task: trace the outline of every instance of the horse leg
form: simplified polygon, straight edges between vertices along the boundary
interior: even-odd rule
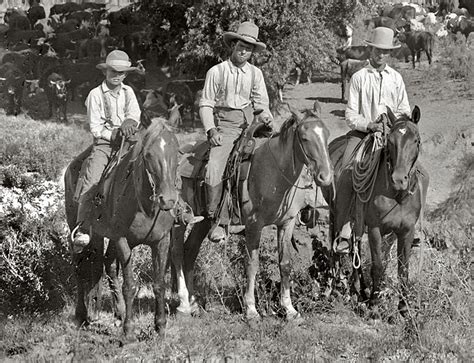
[[[191,304],[191,310],[193,310],[192,303],[194,300],[194,286],[193,282],[194,276],[194,265],[196,260],[202,243],[205,238],[211,227],[211,219],[206,219],[201,222],[194,225],[192,230],[189,235],[184,246],[184,263],[183,265],[185,282],[189,293]]]
[[[379,227],[371,227],[368,231],[369,242],[370,246],[372,263],[371,269],[372,285],[372,290],[369,302],[371,306],[375,306],[378,302],[378,294],[379,292],[383,274],[382,255],[382,238]]]
[[[290,274],[291,270],[290,259],[290,253],[289,249],[291,245],[291,239],[296,219],[294,218],[278,228],[278,243],[279,263],[281,280],[280,295],[280,306],[285,311],[286,321],[295,321],[303,320],[301,316],[293,306],[291,301],[290,290]]]
[[[404,317],[406,317],[408,311],[407,304],[408,277],[409,269],[409,257],[414,237],[414,225],[409,230],[403,233],[397,233],[397,246],[398,268],[398,275],[400,284],[400,288],[401,292],[398,307],[400,314]]]
[[[116,325],[118,326],[122,324],[124,320],[125,316],[125,302],[120,287],[119,278],[118,280],[119,265],[117,259],[116,242],[111,240],[110,239],[107,249],[104,262],[105,266],[106,273],[108,277],[109,282],[109,286],[112,294],[113,304],[114,316],[116,320]]]
[[[172,263],[174,267],[176,275],[176,281],[178,298],[180,302],[178,308],[177,306],[177,311],[179,314],[190,315],[192,311],[189,299],[189,292],[186,286],[185,278],[183,269],[184,249],[184,235],[186,230],[186,226],[182,225],[175,225],[172,230],[171,235],[172,240],[171,247],[171,253]]]
[[[155,331],[162,337],[164,337],[164,332],[166,325],[165,294],[165,278],[170,242],[170,236],[168,232],[160,241],[156,242],[151,246],[152,250],[153,275],[153,289],[155,297]]]
[[[247,275],[246,290],[244,295],[245,311],[245,317],[248,322],[259,320],[260,316],[256,309],[255,296],[255,281],[259,266],[259,246],[263,225],[261,224],[254,223],[251,225],[246,225],[246,250],[247,254],[246,265],[246,277]]]
[[[79,326],[86,325],[91,321],[98,319],[98,314],[100,302],[101,288],[101,281],[103,269],[103,238],[93,235],[92,236],[90,244],[86,250],[80,254],[75,255],[76,267],[76,272],[78,289],[75,314],[76,321]]]
[[[133,315],[133,301],[135,296],[136,290],[132,267],[131,254],[131,250],[126,238],[122,236],[116,243],[119,260],[122,267],[123,275],[123,285],[122,289],[125,300],[125,318],[123,327],[125,336],[128,339],[133,339],[132,333],[133,327],[132,321]]]

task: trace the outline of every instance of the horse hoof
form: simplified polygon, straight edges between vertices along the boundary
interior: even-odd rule
[[[251,329],[257,329],[262,320],[261,316],[257,313],[246,314],[245,320],[248,325]]]

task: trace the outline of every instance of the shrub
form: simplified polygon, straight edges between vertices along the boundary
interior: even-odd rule
[[[464,80],[473,86],[474,82],[474,48],[467,46],[464,36],[459,33],[456,35],[450,35],[441,40],[439,45],[441,57],[445,58],[449,66],[449,74],[451,78]]]
[[[23,190],[15,188],[11,189],[2,188],[0,195],[0,215],[2,215],[2,224],[0,234],[0,251],[2,258],[0,264],[0,305],[3,311],[11,313],[30,312],[37,312],[62,308],[70,299],[73,293],[71,279],[73,275],[73,268],[70,261],[67,240],[67,228],[65,221],[63,202],[63,192],[55,183],[42,181]]]

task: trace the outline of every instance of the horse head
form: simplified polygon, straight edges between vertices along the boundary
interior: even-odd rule
[[[419,107],[415,106],[412,112],[411,119],[407,116],[403,116],[395,121],[387,136],[387,155],[391,181],[393,188],[398,191],[404,191],[408,189],[411,176],[415,169],[414,167],[419,154],[420,146],[420,137],[417,125],[419,121],[421,113]]]
[[[315,183],[319,186],[325,186],[330,185],[333,179],[333,168],[329,156],[328,145],[329,131],[320,118],[321,110],[319,104],[316,100],[313,110],[307,110],[305,114],[301,115],[295,111],[291,111],[295,128],[294,151],[296,157],[307,166],[314,179]]]
[[[178,143],[176,137],[168,130],[164,124],[165,119],[155,118],[147,129],[143,139],[143,158],[145,171],[153,193],[151,199],[153,202],[153,209],[157,206],[161,209],[166,210],[172,209],[178,201],[178,192],[176,186],[176,178],[178,159]]]

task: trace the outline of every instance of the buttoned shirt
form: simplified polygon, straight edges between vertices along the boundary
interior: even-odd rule
[[[403,114],[410,115],[411,111],[404,82],[400,74],[392,68],[386,65],[382,71],[377,70],[369,64],[365,67],[354,74],[351,79],[350,83],[348,99],[345,115],[347,124],[351,129],[360,131],[367,132],[367,126],[370,122],[374,122],[380,115],[387,112],[387,107],[389,107],[397,118]]]
[[[104,139],[110,141],[111,136],[113,129],[120,127],[125,119],[132,119],[139,123],[141,112],[136,97],[132,88],[128,85],[122,84],[117,91],[112,91],[105,82],[91,90],[85,102],[87,109],[87,115],[90,125],[90,129],[95,139]]]
[[[242,110],[253,103],[254,109],[263,109],[267,114],[271,116],[269,109],[269,100],[265,83],[261,70],[247,62],[241,67],[235,66],[229,59],[212,67],[207,73],[202,95],[199,104],[200,107],[209,107],[213,108],[218,107]],[[203,120],[204,127],[206,131],[215,126],[212,120]]]

